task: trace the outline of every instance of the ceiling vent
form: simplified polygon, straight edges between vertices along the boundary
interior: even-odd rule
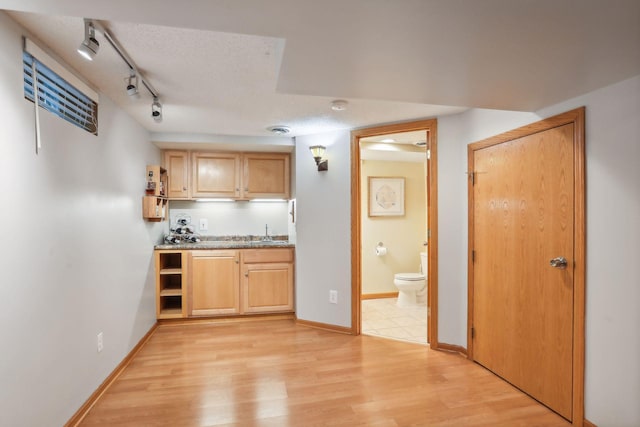
[[[284,135],[290,133],[291,129],[289,127],[285,126],[271,126],[266,129],[276,135]]]

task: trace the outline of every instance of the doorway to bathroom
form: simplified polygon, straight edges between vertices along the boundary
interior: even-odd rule
[[[352,287],[352,328],[354,333],[372,335],[430,345],[436,349],[437,277],[437,265],[436,226],[437,222],[435,166],[436,124],[436,119],[375,127],[352,132],[352,264],[353,268]]]

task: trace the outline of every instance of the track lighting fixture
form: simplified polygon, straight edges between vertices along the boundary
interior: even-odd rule
[[[129,69],[129,76],[124,78],[126,84],[126,89],[128,96],[132,99],[138,99],[140,96],[140,89],[145,88],[153,98],[151,109],[151,115],[155,122],[162,122],[163,118],[162,105],[159,100],[159,93],[145,76],[138,68],[133,60],[109,31],[105,27],[101,21],[87,18],[84,18],[85,32],[85,38],[77,51],[88,60],[92,60],[99,50],[99,44],[95,37],[96,31],[100,32],[103,37],[123,61]]]
[[[130,70],[130,75],[128,78],[128,83],[126,87],[126,89],[128,96],[132,99],[139,99],[140,95],[138,89],[138,77],[134,70]]]
[[[155,122],[162,122],[162,106],[157,97],[154,97],[154,99],[151,107],[152,111],[151,115]]]
[[[84,18],[85,37],[83,41],[77,49],[78,53],[86,59],[91,61],[97,53],[100,47],[98,42],[95,37],[95,30],[93,22],[90,19]]]

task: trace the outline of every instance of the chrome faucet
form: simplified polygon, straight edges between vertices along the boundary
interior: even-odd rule
[[[271,241],[272,239],[268,234],[268,224],[265,224],[265,235],[263,239],[263,241]]]

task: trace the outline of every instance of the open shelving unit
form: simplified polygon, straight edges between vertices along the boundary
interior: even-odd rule
[[[161,250],[155,252],[156,272],[156,313],[158,319],[163,319],[180,318],[184,317],[185,304],[184,293],[185,288],[184,284],[185,276],[184,266],[186,265],[181,251]]]
[[[145,191],[146,195],[142,199],[142,206],[143,218],[148,221],[162,221],[166,218],[167,212],[167,189],[168,183],[167,170],[161,166],[155,165],[148,165],[146,169],[147,182]]]

